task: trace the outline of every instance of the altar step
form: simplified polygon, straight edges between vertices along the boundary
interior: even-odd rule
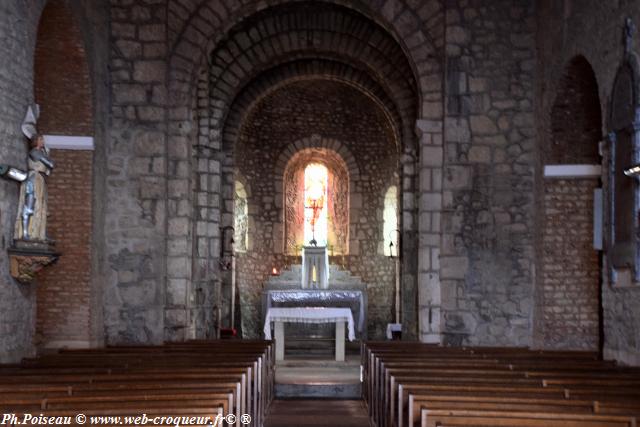
[[[285,360],[276,363],[276,377],[275,394],[277,398],[319,398],[352,399],[361,397],[360,366],[360,356],[356,354],[348,354],[346,362],[337,362],[324,356],[317,356],[307,354],[298,356],[294,355],[286,356]]]
[[[334,289],[363,287],[364,285],[360,277],[355,275],[352,275],[350,271],[341,269],[338,265],[329,265],[329,287]],[[281,286],[285,288],[292,287],[299,287],[302,280],[302,264],[291,265],[289,269],[283,270],[276,276],[270,276],[266,284],[271,288],[277,289]]]
[[[320,338],[316,337],[312,338],[297,338],[293,337],[286,340],[285,356],[291,355],[295,357],[298,356],[308,355],[332,357],[335,353],[335,338]],[[358,354],[360,350],[360,340],[356,340],[352,342],[345,340],[345,352],[347,355]]]

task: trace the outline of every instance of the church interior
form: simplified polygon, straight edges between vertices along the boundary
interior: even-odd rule
[[[640,32],[640,2],[627,0],[0,0],[0,425],[38,424],[53,419],[62,424],[114,424],[394,427],[410,426],[633,427],[640,421]]]

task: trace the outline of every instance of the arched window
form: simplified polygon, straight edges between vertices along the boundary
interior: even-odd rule
[[[242,183],[238,181],[235,182],[234,207],[234,248],[236,252],[246,252],[248,248],[248,206],[246,189]]]
[[[317,148],[299,150],[288,162],[284,174],[284,193],[283,208],[285,229],[284,230],[284,252],[290,255],[299,255],[302,247],[309,244],[313,237],[311,222],[314,213],[313,204],[316,204],[315,236],[318,246],[327,246],[331,255],[348,255],[349,205],[349,177],[345,161],[333,150]]]
[[[388,188],[384,199],[383,222],[383,254],[390,256],[398,256],[398,195],[397,186],[393,185]]]
[[[610,139],[612,144],[610,156],[610,177],[612,202],[611,219],[610,252],[613,280],[616,281],[616,272],[626,270],[632,272],[636,281],[640,280],[640,257],[639,226],[638,222],[640,198],[637,178],[626,176],[625,170],[640,162],[640,120],[640,95],[638,91],[638,65],[634,56],[628,55],[627,59],[617,73],[613,90],[611,113],[611,128]]]
[[[312,163],[305,168],[304,175],[304,196],[305,206],[304,236],[305,242],[315,241],[318,246],[326,246],[328,234],[328,199],[327,195],[328,183],[328,171],[326,166],[316,163]]]

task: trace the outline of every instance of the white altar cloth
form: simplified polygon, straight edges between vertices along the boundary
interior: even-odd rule
[[[349,342],[355,340],[354,321],[350,308],[320,307],[269,307],[265,320],[264,329],[265,339],[271,340],[271,322],[317,323],[347,322]]]

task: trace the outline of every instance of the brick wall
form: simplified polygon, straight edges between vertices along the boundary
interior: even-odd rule
[[[92,233],[92,165],[93,151],[52,150],[52,157],[57,167],[47,180],[48,186],[49,219],[48,232],[56,241],[56,249],[63,254],[56,264],[41,272],[37,289],[37,315],[36,330],[38,345],[47,346],[73,345],[82,346],[89,342],[91,257]]]
[[[615,77],[624,55],[623,36],[625,18],[630,17],[640,26],[640,4],[636,2],[586,0],[579,2],[560,2],[552,0],[544,0],[537,3],[538,33],[538,78],[536,83],[537,125],[540,130],[540,147],[546,147],[551,137],[551,112],[568,66],[575,57],[582,55],[593,69],[597,83],[601,109],[604,125],[601,129],[601,135],[608,133],[606,117],[610,114],[610,103]],[[603,274],[602,297],[602,307],[604,335],[604,357],[640,366],[640,316],[637,309],[640,304],[640,287],[637,283],[624,287],[610,283],[608,274]],[[602,162],[604,199],[608,200],[607,161],[610,144],[605,144]],[[640,38],[636,32],[631,48],[636,55],[640,51]],[[603,271],[607,271],[607,251],[603,255]],[[605,231],[609,220],[609,212],[605,212]],[[544,194],[543,189],[539,189],[540,194]]]
[[[543,338],[545,346],[554,348],[577,349],[597,351],[599,342],[599,292],[600,269],[598,252],[593,249],[593,191],[599,184],[598,179],[582,179],[578,180],[546,180],[544,197],[545,211],[545,225],[543,239],[542,272]]]
[[[35,98],[41,107],[41,114],[38,124],[39,132],[47,134],[80,135],[93,135],[93,113],[89,71],[81,32],[64,0],[49,0],[42,14],[38,30],[34,68],[35,78],[34,82]]]
[[[56,166],[47,181],[49,202],[48,235],[57,242],[56,249],[63,254],[57,264],[43,271],[38,279],[36,333],[38,346],[53,347],[67,344],[86,346],[90,339],[90,304],[92,211],[93,151],[79,151],[54,150],[52,154]],[[87,136],[93,135],[93,114],[91,84],[82,35],[71,11],[63,0],[50,0],[43,11],[39,25],[34,62],[34,86],[36,102],[41,105],[41,115],[38,125],[39,132],[45,134]]]

